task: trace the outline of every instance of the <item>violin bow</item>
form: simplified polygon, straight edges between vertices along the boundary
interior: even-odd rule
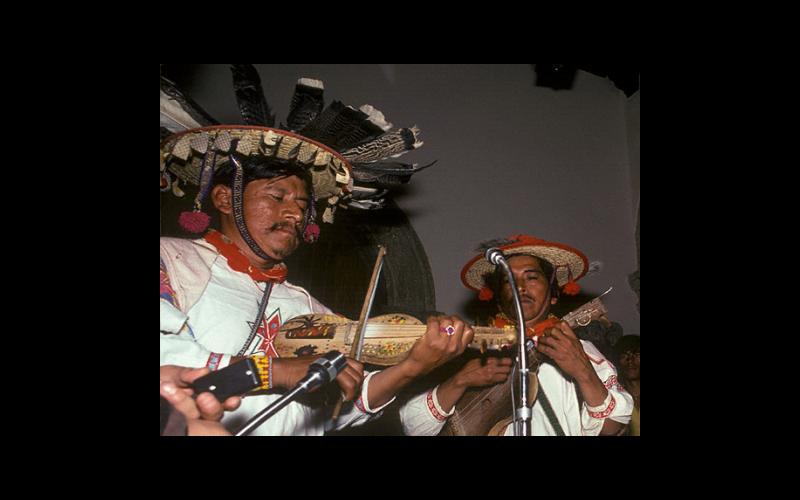
[[[379,249],[365,300],[359,318],[358,328],[351,347],[350,357],[358,361],[360,361],[363,348],[368,318],[374,299],[380,274],[382,269],[383,261],[386,251],[385,246],[378,246]],[[337,420],[345,398],[341,397],[334,408],[332,415],[332,420]]]

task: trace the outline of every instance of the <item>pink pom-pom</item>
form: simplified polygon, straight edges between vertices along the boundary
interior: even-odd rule
[[[310,222],[306,227],[304,231],[303,237],[306,242],[311,243],[315,242],[319,238],[320,232],[320,228],[316,223]]]
[[[182,212],[179,217],[179,225],[187,231],[194,233],[202,233],[209,227],[210,217],[202,211],[194,211],[192,212]]]
[[[478,298],[482,301],[488,301],[492,299],[494,295],[491,289],[485,286],[480,289]]]

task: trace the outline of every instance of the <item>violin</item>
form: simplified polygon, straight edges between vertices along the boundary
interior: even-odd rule
[[[335,350],[342,352],[350,352],[359,326],[358,322],[334,315],[308,314],[295,317],[283,323],[274,340],[274,347],[280,357],[308,356]],[[426,333],[427,325],[410,315],[397,313],[384,315],[369,319],[366,325],[363,349],[360,361],[381,366],[392,366],[403,361],[416,341]],[[517,335],[514,325],[510,324],[501,328],[473,326],[474,337],[468,348],[499,351],[516,345]],[[600,300],[611,288],[598,297],[566,315],[561,319],[572,327],[584,326],[608,312]]]
[[[290,357],[320,354],[333,350],[344,352],[350,351],[359,326],[358,322],[334,315],[308,314],[295,317],[284,323],[274,339],[274,347],[280,357]],[[362,362],[383,366],[392,366],[403,361],[416,341],[424,335],[428,326],[412,316],[403,314],[389,314],[372,318],[367,322],[361,359]],[[485,350],[499,350],[514,345],[516,338],[516,331],[512,325],[504,328],[486,327],[473,327],[474,338],[468,347]]]

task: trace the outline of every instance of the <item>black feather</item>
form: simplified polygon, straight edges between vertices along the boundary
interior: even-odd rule
[[[422,144],[418,139],[419,130],[415,127],[404,128],[385,133],[373,140],[363,142],[355,147],[342,152],[343,156],[352,162],[362,163],[377,161],[391,157],[396,157],[414,149]]]
[[[436,160],[429,164],[421,166],[397,162],[354,163],[352,173],[355,181],[361,182],[372,183],[380,185],[395,185],[407,183],[413,174],[429,167],[436,163]]]
[[[274,126],[275,121],[275,117],[265,98],[261,84],[260,78],[254,66],[250,64],[232,64],[231,69],[233,77],[233,83],[238,105],[243,119],[247,125]]]
[[[318,141],[338,151],[350,148],[365,141],[369,141],[385,133],[379,126],[369,120],[369,115],[363,112],[344,105],[339,101],[333,101],[326,109],[298,132],[302,135]]]
[[[194,101],[183,93],[176,85],[173,81],[162,75],[160,79],[161,81],[161,90],[171,98],[178,102],[183,109],[196,121],[202,126],[218,125],[220,123],[216,120]]]
[[[323,92],[323,88],[311,86],[298,82],[293,95],[287,120],[287,126],[289,130],[294,131],[300,130],[320,114],[324,106]]]

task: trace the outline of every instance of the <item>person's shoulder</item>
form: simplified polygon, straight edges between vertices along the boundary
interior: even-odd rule
[[[174,252],[180,252],[193,251],[202,254],[217,254],[217,251],[215,247],[203,238],[196,239],[192,239],[172,237],[160,237],[160,245],[162,250]]]
[[[300,296],[309,297],[313,300],[313,296],[302,286],[293,284],[287,280],[288,281],[284,281],[276,286],[275,291],[279,290],[284,294],[290,296]]]
[[[310,300],[312,311],[315,313],[323,313],[328,314],[333,312],[318,300],[307,290],[301,286],[292,284],[288,281],[285,281],[277,287],[288,297],[295,298],[301,298],[304,300]]]

